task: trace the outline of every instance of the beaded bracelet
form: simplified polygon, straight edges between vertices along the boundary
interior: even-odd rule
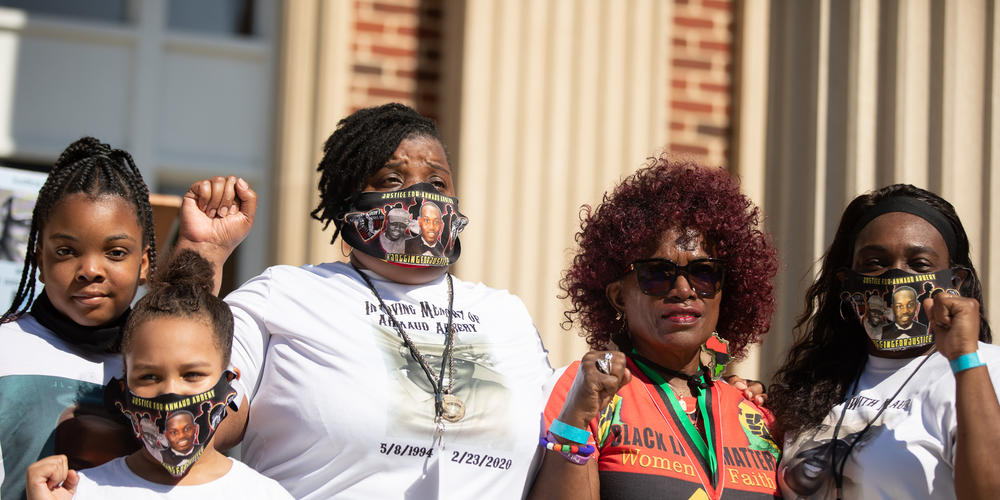
[[[595,450],[594,446],[589,444],[585,445],[567,444],[563,444],[558,442],[555,435],[549,430],[544,438],[540,438],[539,443],[544,448],[558,453],[571,462],[578,465],[585,465]]]
[[[950,366],[953,372],[956,373],[987,364],[981,360],[978,354],[978,350],[977,352],[968,353],[958,357],[950,361]]]

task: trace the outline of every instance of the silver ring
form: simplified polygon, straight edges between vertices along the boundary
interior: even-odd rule
[[[606,352],[603,358],[596,360],[596,366],[599,372],[606,374],[610,374],[610,363],[613,358],[613,354],[609,352]]]

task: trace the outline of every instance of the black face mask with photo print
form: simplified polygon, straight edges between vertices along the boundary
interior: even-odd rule
[[[420,267],[447,266],[456,262],[461,252],[458,236],[468,223],[468,219],[458,211],[458,199],[439,193],[431,183],[419,183],[397,191],[361,193],[350,211],[342,216],[341,236],[351,247],[381,260],[405,266]]]
[[[898,269],[890,269],[877,276],[866,275],[847,269],[837,272],[842,284],[842,313],[851,315],[861,324],[876,350],[886,352],[896,352],[927,347],[935,341],[921,301],[941,293],[960,295],[961,286],[970,274],[968,269],[957,267],[928,273],[911,273]]]
[[[122,380],[112,379],[106,390],[115,394],[108,396],[115,399],[115,404],[131,423],[134,435],[139,439],[149,454],[156,460],[174,477],[181,477],[199,459],[227,413],[227,407],[237,410],[234,402],[237,392],[229,384],[235,374],[227,371],[223,373],[216,385],[203,393],[193,395],[163,394],[153,398],[143,398],[132,393]]]

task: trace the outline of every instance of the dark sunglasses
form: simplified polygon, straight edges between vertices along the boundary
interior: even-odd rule
[[[660,297],[668,295],[673,288],[678,275],[683,275],[699,297],[706,298],[714,297],[722,288],[726,267],[726,261],[720,259],[708,258],[692,260],[687,265],[681,266],[671,260],[660,258],[654,258],[635,261],[626,268],[626,274],[635,270],[639,289],[645,294],[652,296]]]

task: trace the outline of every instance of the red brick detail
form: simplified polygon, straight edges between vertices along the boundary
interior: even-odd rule
[[[712,70],[712,64],[710,61],[681,58],[673,58],[673,66],[679,68],[683,68],[705,70]]]
[[[375,97],[386,97],[388,98],[410,100],[414,97],[412,92],[389,89],[377,87],[369,87],[367,90],[367,95]]]
[[[705,156],[707,156],[709,152],[708,148],[688,144],[670,143],[669,147],[671,152]]]
[[[440,102],[445,100],[441,95],[441,69],[443,7],[446,0],[322,0],[327,1],[353,1],[356,7],[352,21],[355,27],[351,44],[355,57],[350,85],[350,107],[356,110],[390,101],[398,101],[414,107],[427,116],[440,116]]]
[[[731,2],[722,0],[703,0],[702,5],[707,8],[714,9],[722,10],[728,12],[732,12],[732,6]]]
[[[718,92],[722,93],[729,94],[731,90],[729,85],[723,85],[711,83],[700,83],[699,86],[700,89],[710,92]]]
[[[662,125],[668,128],[670,150],[676,153],[690,156],[696,161],[709,165],[724,165],[730,160],[723,152],[728,151],[732,137],[731,107],[733,78],[732,71],[734,32],[734,0],[663,0],[672,2],[671,37],[668,43],[673,51],[666,61],[672,68],[671,78],[663,82],[669,96],[663,102],[670,110],[670,118]]]
[[[382,56],[397,57],[410,58],[415,56],[416,52],[413,50],[403,48],[378,45],[372,45],[371,50],[373,54]]]
[[[731,44],[727,43],[704,40],[699,43],[699,47],[706,50],[710,50],[726,52],[731,52]]]
[[[363,32],[382,33],[384,29],[383,25],[379,23],[373,23],[369,22],[357,21],[355,24],[355,30]]]
[[[675,16],[674,21],[676,25],[685,27],[711,29],[715,26],[712,20],[708,19],[680,16]]]
[[[672,109],[684,111],[688,111],[704,113],[711,113],[713,109],[713,105],[709,104],[685,101],[673,100],[670,103]]]

